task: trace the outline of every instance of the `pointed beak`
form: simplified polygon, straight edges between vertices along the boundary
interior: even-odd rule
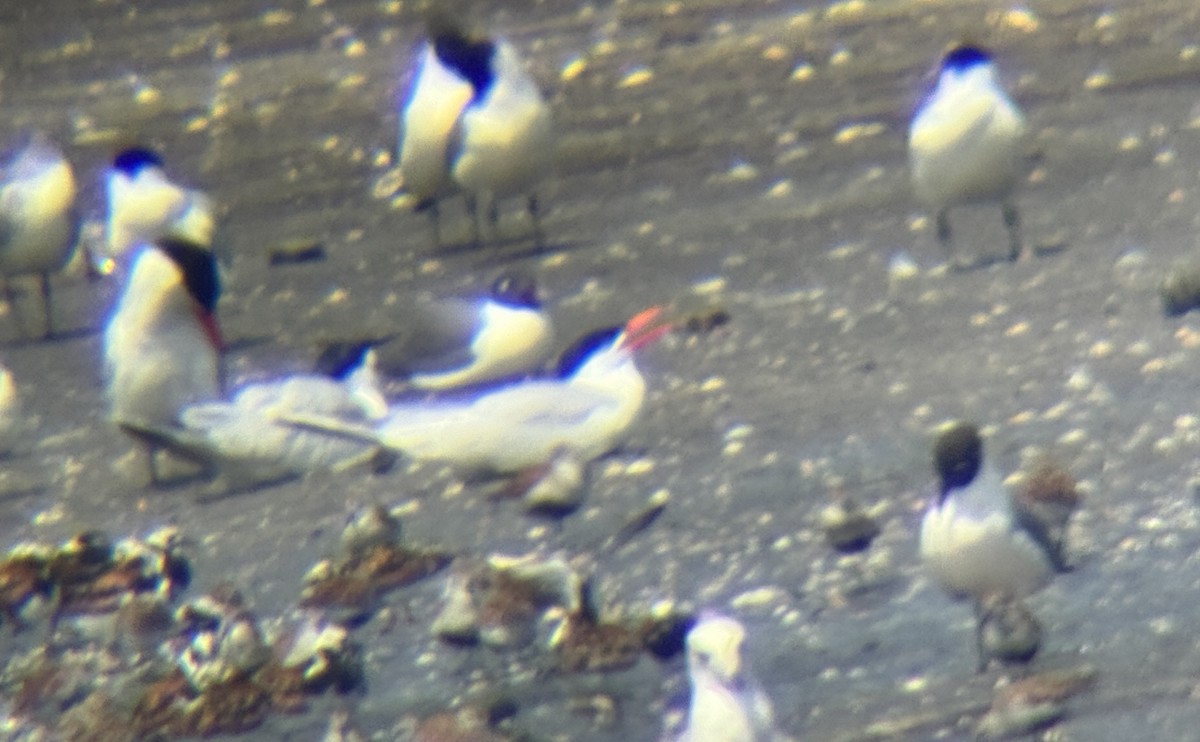
[[[656,323],[660,318],[664,311],[663,307],[659,305],[644,310],[635,315],[626,323],[621,338],[621,346],[633,351],[645,346],[652,344],[660,339],[672,329],[671,322]]]

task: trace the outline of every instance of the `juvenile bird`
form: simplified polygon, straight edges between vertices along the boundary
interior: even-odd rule
[[[772,702],[748,668],[744,654],[746,630],[736,619],[714,614],[701,615],[698,623],[687,633],[686,644],[687,665],[691,692],[685,729],[675,742],[782,742],[788,738],[776,730]]]
[[[12,278],[34,275],[38,278],[45,320],[43,338],[54,334],[50,275],[63,270],[72,255],[79,233],[79,220],[75,204],[76,188],[73,170],[61,151],[42,134],[33,132],[0,169],[0,274],[5,280],[6,298],[11,309],[17,310],[11,283]]]
[[[1022,171],[1022,141],[1026,128],[1023,115],[997,81],[991,55],[975,46],[958,46],[943,57],[935,88],[919,107],[911,123],[908,142],[908,151],[913,185],[917,196],[934,209],[938,240],[946,250],[949,259],[954,260],[949,209],[955,205],[978,203],[999,203],[1009,236],[1009,260],[1017,260],[1021,251],[1019,215],[1012,195]]]

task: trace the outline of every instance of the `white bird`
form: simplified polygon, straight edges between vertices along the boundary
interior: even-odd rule
[[[417,210],[429,210],[433,224],[435,244],[441,245],[438,202],[455,193],[456,189],[450,178],[450,140],[463,110],[473,95],[472,85],[439,58],[434,42],[425,42],[410,92],[402,111],[399,141],[399,166],[404,190],[417,200]]]
[[[9,278],[35,274],[39,279],[45,319],[45,338],[53,334],[50,275],[63,269],[71,257],[79,232],[79,221],[75,206],[76,187],[73,170],[63,154],[44,135],[34,132],[0,170],[0,274],[5,278],[8,304],[15,311],[16,306]]]
[[[393,404],[387,416],[371,430],[325,418],[295,418],[294,424],[368,440],[418,460],[442,461],[469,471],[512,473],[546,462],[561,447],[572,451],[586,462],[614,449],[625,437],[642,410],[647,385],[635,363],[634,351],[660,338],[670,326],[653,324],[662,311],[656,306],[633,317],[624,327],[590,334],[565,355],[557,378],[527,379],[473,396]]]
[[[687,665],[691,690],[686,727],[675,742],[780,742],[788,738],[776,730],[771,700],[749,670],[744,655],[745,629],[736,619],[708,613],[702,616],[686,637]]]
[[[549,107],[533,79],[527,74],[514,47],[506,41],[469,37],[446,14],[434,13],[430,19],[430,38],[426,43],[414,84],[404,110],[400,146],[400,169],[405,189],[418,199],[418,208],[431,208],[438,242],[436,202],[460,188],[466,193],[478,239],[480,216],[485,214],[493,227],[498,220],[497,200],[525,193],[537,244],[542,243],[537,200],[531,190],[550,168],[554,145],[553,128]]]
[[[320,470],[333,470],[369,459],[377,448],[347,438],[325,435],[282,422],[294,414],[323,415],[366,425],[381,417],[388,409],[379,389],[370,351],[365,352],[361,365],[339,379],[307,373],[245,385],[228,401],[204,401],[184,407],[180,415],[180,428],[164,428],[153,432],[169,449],[224,470],[239,484],[255,484]]]
[[[21,400],[18,394],[12,373],[8,368],[0,366],[0,456],[8,456],[20,442],[28,425]]]
[[[951,206],[974,203],[999,203],[1009,236],[1009,260],[1018,259],[1021,249],[1019,215],[1012,195],[1022,171],[1022,141],[1026,128],[1022,114],[997,81],[991,56],[974,46],[959,46],[944,56],[935,88],[915,114],[910,127],[908,149],[913,185],[917,196],[935,209],[938,240],[953,258],[952,239],[948,213]]]
[[[1016,598],[1031,594],[1047,583],[1056,567],[1049,545],[1039,540],[1039,534],[1026,527],[1016,511],[999,474],[984,458],[982,439],[976,426],[959,422],[941,433],[934,446],[934,465],[940,481],[939,490],[922,519],[919,550],[922,561],[936,581],[953,597],[970,597],[977,602],[991,593],[1000,593]]]
[[[180,425],[180,413],[186,405],[219,398],[219,356],[222,344],[214,313],[220,290],[216,263],[210,250],[198,245],[173,238],[143,245],[135,255],[123,292],[105,329],[104,344],[107,388],[113,422],[134,436]],[[154,456],[160,445],[151,437],[140,437],[148,452],[151,482],[159,482]]]
[[[214,227],[213,202],[205,193],[175,184],[166,174],[161,156],[152,151],[138,146],[118,152],[104,177],[107,202],[107,212],[104,254],[97,268],[101,273],[110,274],[125,254],[142,243],[172,236],[211,249]]]
[[[533,277],[517,272],[506,272],[495,281],[488,295],[477,298],[456,298],[425,301],[388,313],[395,316],[398,328],[374,338],[332,344],[325,348],[317,364],[317,371],[338,376],[346,367],[346,361],[357,362],[366,346],[375,350],[379,370],[385,377],[405,379],[412,388],[430,391],[441,391],[497,381],[528,373],[546,360],[554,339],[553,323],[539,301]]]

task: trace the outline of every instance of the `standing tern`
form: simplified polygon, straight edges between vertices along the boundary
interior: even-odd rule
[[[400,149],[400,169],[406,190],[418,199],[418,209],[430,208],[434,219],[435,241],[439,242],[436,202],[460,188],[466,194],[478,242],[480,217],[485,215],[493,228],[498,220],[497,199],[528,193],[527,205],[538,246],[542,244],[537,201],[531,190],[550,168],[554,145],[553,129],[549,106],[510,42],[484,37],[471,37],[447,13],[433,12],[429,20],[429,34],[410,96],[404,107]]]
[[[166,173],[162,159],[157,153],[142,147],[133,147],[118,152],[105,175],[107,210],[104,255],[96,268],[103,274],[111,273],[122,256],[142,243],[165,237],[174,237],[211,249],[214,226],[213,203],[205,193],[175,184]]]
[[[104,354],[112,421],[143,443],[148,456],[151,483],[160,482],[154,456],[160,446],[148,432],[180,425],[179,415],[184,406],[219,397],[219,355],[222,343],[214,312],[220,291],[216,262],[208,248],[178,239],[165,239],[143,245],[136,252],[122,293],[104,332]]]
[[[668,324],[655,324],[662,310],[655,306],[636,315],[623,327],[589,334],[564,355],[557,378],[528,379],[471,396],[392,404],[386,417],[372,429],[318,416],[296,416],[292,424],[372,441],[417,460],[441,461],[469,471],[515,473],[549,460],[561,447],[573,451],[584,462],[613,450],[625,437],[642,410],[647,385],[635,362],[635,350],[654,342],[671,328]]]
[[[79,234],[79,221],[75,205],[76,188],[74,175],[70,164],[56,146],[40,133],[34,132],[12,155],[0,171],[0,275],[5,278],[6,297],[11,311],[17,311],[10,279],[21,276],[36,275],[39,280],[45,320],[43,337],[50,337],[54,330],[52,311],[50,275],[63,269],[70,259]]]
[[[1017,260],[1021,251],[1019,216],[1012,194],[1022,172],[1021,144],[1026,128],[1023,115],[997,81],[991,55],[976,47],[959,45],[944,56],[935,88],[918,109],[911,123],[908,145],[912,182],[917,196],[935,209],[938,240],[953,259],[951,228],[947,214],[951,206],[974,203],[999,203],[1009,236],[1009,260]]]

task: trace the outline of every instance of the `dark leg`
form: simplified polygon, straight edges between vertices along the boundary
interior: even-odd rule
[[[50,276],[46,273],[39,274],[41,296],[42,296],[45,320],[45,332],[42,339],[51,339],[54,335],[53,316],[52,312],[51,289]]]
[[[481,231],[479,223],[479,205],[476,196],[472,194],[466,194],[466,200],[467,210],[471,220],[473,231],[473,244],[477,246],[481,245]]]
[[[528,198],[528,210],[533,228],[534,244],[539,251],[544,249],[545,245],[545,238],[542,229],[539,217],[539,206],[536,194],[530,194]]]
[[[442,248],[442,238],[440,224],[440,216],[438,204],[435,200],[428,207],[430,217],[435,250]]]
[[[1016,261],[1020,256],[1022,249],[1019,214],[1015,204],[1006,201],[1002,205],[1002,212],[1004,224],[1008,228],[1010,248],[1009,261]]]
[[[954,255],[954,250],[953,241],[950,223],[948,217],[948,208],[942,208],[938,210],[935,218],[937,239],[945,252],[947,261],[952,269],[959,267]]]
[[[20,311],[16,293],[10,280],[6,278],[4,281],[4,297],[17,328],[19,337],[24,337],[24,326],[20,315]]]

